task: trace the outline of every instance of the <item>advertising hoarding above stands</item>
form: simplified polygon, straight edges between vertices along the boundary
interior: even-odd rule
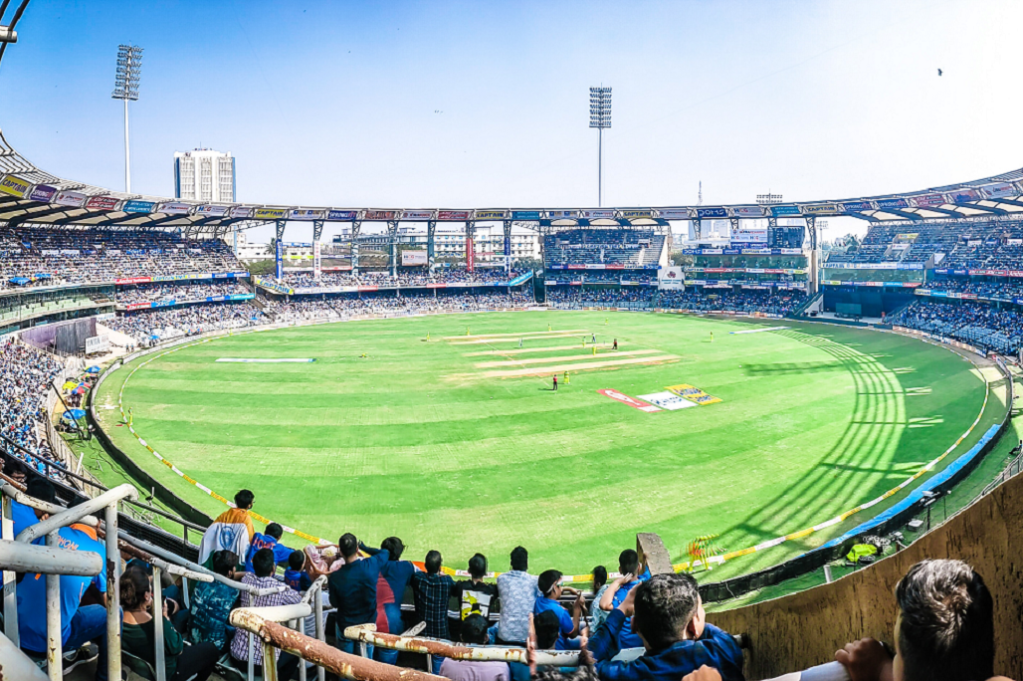
[[[287,215],[289,209],[277,208],[256,208],[253,214],[253,218],[258,219],[269,219],[273,220],[284,219]]]
[[[57,192],[57,189],[48,185],[41,184],[34,187],[29,197],[32,201],[49,202],[53,199]]]
[[[817,215],[824,215],[828,216],[841,214],[842,210],[836,203],[826,203],[824,204],[801,205],[801,209],[804,214]]]
[[[745,218],[758,218],[764,216],[764,209],[760,206],[740,206],[731,208],[732,217]]]
[[[512,219],[519,221],[539,221],[541,217],[540,211],[512,211]]]
[[[886,199],[882,200],[879,200],[875,202],[879,210],[890,209],[900,209],[909,207],[908,201],[905,199]]]
[[[978,200],[981,198],[976,190],[968,189],[963,189],[951,193],[950,197],[954,203],[964,203]]]
[[[578,218],[578,210],[551,210],[547,212],[547,217],[552,220],[563,219],[574,219]]]
[[[466,221],[471,219],[471,211],[465,210],[440,210],[437,214],[437,220],[442,221]]]
[[[670,220],[674,219],[679,220],[688,220],[690,216],[689,210],[684,208],[680,209],[662,209],[657,211],[658,217],[662,219],[666,219]]]
[[[935,207],[943,205],[948,202],[943,194],[928,194],[919,196],[913,198],[913,201],[917,207]]]
[[[397,211],[393,210],[367,210],[364,215],[364,220],[377,221],[391,221],[396,219],[397,215]]]
[[[192,208],[191,204],[179,202],[168,202],[166,203],[160,204],[158,211],[165,214],[188,214]]]
[[[235,206],[230,208],[229,215],[232,218],[248,218],[252,217],[253,207],[241,206]]]
[[[89,198],[85,205],[87,209],[110,210],[115,208],[119,201],[119,200],[113,197],[103,196],[96,196]]]
[[[701,219],[712,218],[722,219],[728,217],[726,210],[722,206],[717,208],[696,208],[696,217]]]
[[[984,186],[980,188],[988,198],[1002,198],[1019,194],[1019,192],[1011,182],[1002,182]]]
[[[358,211],[352,210],[328,210],[327,219],[333,221],[354,221],[358,215]]]
[[[0,192],[2,192],[19,198],[23,198],[28,194],[31,183],[13,175],[6,175],[0,182]]]
[[[507,210],[491,210],[476,210],[475,212],[474,219],[478,221],[483,220],[503,220],[508,218],[509,214]]]
[[[155,206],[155,202],[132,200],[126,202],[122,209],[124,212],[141,213],[150,213]]]
[[[323,220],[324,216],[324,210],[302,209],[292,209],[289,214],[288,220],[305,221]]]
[[[434,213],[432,210],[406,210],[402,212],[401,220],[410,221],[414,220],[418,221],[425,220],[432,220]]]
[[[83,206],[88,197],[84,194],[72,191],[60,191],[53,202],[62,205],[74,207],[79,207]]]
[[[196,214],[211,217],[221,217],[226,215],[228,211],[228,206],[208,205],[203,205],[196,208]]]
[[[875,210],[873,203],[869,201],[859,201],[857,202],[845,202],[841,204],[845,212],[859,212],[871,210]]]
[[[770,207],[773,217],[794,216],[799,216],[800,212],[798,207],[794,205],[775,205]]]
[[[627,219],[635,219],[652,218],[652,211],[649,209],[627,209],[621,211],[621,217]]]
[[[612,219],[615,217],[615,213],[613,209],[591,209],[589,210],[581,210],[579,213],[580,217],[586,219]]]

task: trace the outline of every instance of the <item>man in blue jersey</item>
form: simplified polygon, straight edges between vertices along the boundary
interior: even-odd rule
[[[585,606],[585,599],[583,594],[575,589],[563,588],[561,584],[562,573],[557,570],[547,570],[539,575],[537,587],[542,596],[537,597],[534,604],[533,614],[537,616],[546,611],[551,611],[558,617],[559,625],[559,637],[557,643],[557,649],[578,648],[578,642],[573,643],[570,639],[577,637],[586,626],[585,619],[581,619]],[[558,602],[564,590],[577,596],[571,614]]]
[[[97,681],[107,681],[106,602],[106,586],[105,571],[93,577],[60,575],[61,640],[65,652],[75,651],[90,641],[99,643],[99,657],[96,675]],[[17,604],[21,647],[37,656],[45,656],[47,647],[46,608],[41,606],[46,603],[46,575],[38,573],[26,573],[17,588]],[[98,553],[106,565],[106,546],[98,539],[95,529],[86,525],[75,523],[58,530],[58,548]],[[96,588],[101,605],[80,606],[82,597],[89,588]],[[51,486],[49,498],[37,497],[44,501],[57,502]],[[48,518],[49,514],[39,511],[34,512],[39,521]],[[45,536],[33,542],[38,545],[45,545]]]
[[[276,523],[269,523],[266,528],[264,533],[254,533],[245,561],[245,572],[253,572],[252,558],[258,550],[266,548],[273,550],[275,566],[288,560],[294,550],[279,543],[283,533],[283,527]]]
[[[13,525],[13,536],[16,537],[21,531],[38,522],[35,511],[31,508],[12,499],[11,510]],[[42,500],[55,499],[55,491],[51,482],[41,477],[36,477],[28,482],[26,493],[31,497]]]
[[[633,588],[650,578],[650,570],[641,564],[637,552],[631,549],[626,549],[619,554],[619,572],[621,576],[609,585],[598,604],[599,609],[609,613],[621,605]],[[631,620],[627,620],[619,633],[618,647],[622,649],[642,647],[642,643],[638,635],[634,633],[631,624]]]

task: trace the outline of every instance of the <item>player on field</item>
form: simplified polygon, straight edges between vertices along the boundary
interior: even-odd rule
[[[553,377],[553,390],[556,391],[558,390],[558,381],[556,373]]]
[[[613,342],[613,347],[612,349],[616,351],[618,350],[618,343],[616,337]]]

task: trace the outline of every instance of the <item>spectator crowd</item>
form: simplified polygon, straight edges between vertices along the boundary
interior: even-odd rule
[[[119,305],[127,305],[141,303],[167,301],[203,301],[209,297],[243,294],[251,293],[250,289],[243,284],[232,281],[228,282],[213,280],[206,282],[193,282],[177,284],[170,284],[158,283],[123,286],[117,287],[115,295],[115,302]]]
[[[690,287],[682,291],[665,291],[646,287],[598,288],[568,287],[547,287],[546,294],[548,302],[559,308],[618,306],[652,307],[707,312],[764,313],[783,316],[795,313],[806,301],[806,294],[798,290],[782,290],[726,289]]]
[[[527,272],[520,268],[512,268],[510,273],[503,268],[476,268],[471,272],[464,267],[436,267],[432,271],[424,267],[408,268],[399,268],[395,276],[389,270],[379,271],[370,271],[362,270],[357,274],[350,271],[342,272],[322,272],[318,282],[311,271],[295,272],[285,272],[282,283],[297,290],[312,290],[331,287],[347,286],[410,287],[423,287],[433,284],[448,283],[471,284],[486,284],[509,281]]]
[[[130,311],[101,323],[109,328],[129,336],[141,346],[150,346],[159,339],[198,335],[204,333],[232,328],[241,328],[266,323],[265,315],[257,306],[246,302],[221,302],[217,303],[204,303],[179,307],[149,309]]]
[[[892,324],[952,338],[986,349],[1008,354],[1016,354],[1023,345],[1023,313],[1013,309],[1001,309],[991,305],[968,301],[940,301],[932,299],[917,300],[885,320]]]

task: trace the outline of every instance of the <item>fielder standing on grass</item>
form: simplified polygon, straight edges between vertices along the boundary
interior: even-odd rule
[[[558,381],[556,373],[553,377],[553,385],[552,390],[557,392],[558,388]]]

